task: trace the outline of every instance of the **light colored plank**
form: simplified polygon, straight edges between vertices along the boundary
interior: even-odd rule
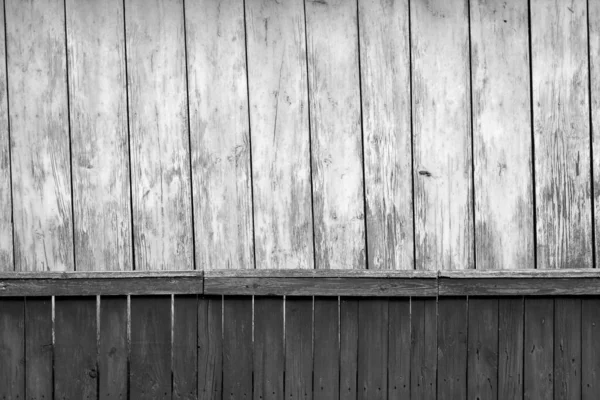
[[[592,123],[593,178],[594,180],[593,185],[594,191],[593,195],[595,210],[595,228],[596,268],[600,268],[600,162],[600,1],[588,1],[589,39],[590,71]]]
[[[102,1],[84,0],[68,0],[66,4],[71,133],[71,141],[73,161],[73,190],[76,270],[132,270],[131,217],[128,144],[123,2],[119,0]]]
[[[8,118],[7,86],[6,65],[5,30],[4,15],[2,12],[0,20],[0,271],[10,271],[14,269],[13,254],[13,230],[12,215],[11,182],[10,137],[9,133]],[[0,0],[0,5],[4,11],[4,1]]]
[[[432,0],[411,2],[411,21],[413,85],[414,182],[416,261],[416,269],[450,269],[473,268],[473,222],[470,99],[468,9],[468,2],[464,0]]]
[[[190,183],[189,144],[187,110],[184,21],[183,0],[127,0],[125,4],[130,128],[134,240],[136,269],[168,269],[173,265],[180,269],[193,269],[193,240]]]
[[[71,185],[65,35],[64,4],[62,0],[6,0],[7,55],[8,59],[12,164],[12,179],[15,246],[15,269],[19,271],[34,270],[74,270]]]
[[[246,4],[248,60],[248,79],[250,98],[250,110],[252,149],[256,268],[314,268],[310,164],[310,142],[308,120],[308,100],[304,8],[302,0],[279,2],[271,0],[248,0]]]
[[[198,269],[219,268],[253,268],[252,201],[250,165],[250,153],[243,2],[236,0],[189,0],[185,2],[188,51],[189,90],[194,200],[196,259]]]
[[[315,238],[316,268],[366,269],[364,200],[362,168],[362,153],[358,41],[357,8],[354,2],[343,0],[308,0],[306,4],[309,82],[310,116],[313,178],[313,206],[315,226]]]
[[[588,66],[586,12],[586,0],[561,1],[531,0],[532,75],[537,224],[537,268],[577,268],[592,267],[592,243],[589,108],[588,97]]]
[[[359,0],[360,50],[363,118],[364,126],[364,161],[367,216],[368,267],[375,269],[414,269],[412,187],[412,172],[409,33],[408,1]]]
[[[523,267],[534,268],[534,244],[531,129],[528,18],[528,0],[509,0],[502,2],[478,0],[471,2],[471,43],[473,98],[473,121],[474,169],[476,265],[477,269],[513,269]]]

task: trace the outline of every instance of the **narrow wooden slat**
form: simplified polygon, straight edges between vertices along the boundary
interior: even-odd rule
[[[304,5],[302,0],[275,2],[268,0],[245,1],[246,11],[249,97],[252,147],[253,198],[256,268],[314,268],[313,253],[310,160],[310,145],[308,111],[308,94]]]
[[[439,296],[515,296],[520,295],[535,296],[596,295],[600,294],[600,280],[597,278],[565,278],[558,277],[550,278],[539,278],[521,279],[516,277],[514,278],[500,278],[492,279],[488,278],[480,279],[475,278],[457,279],[447,279],[441,278],[439,281]]]
[[[285,379],[284,383],[285,391],[285,399],[295,400],[299,399],[306,400],[312,400],[313,388],[312,382],[313,360],[312,335],[313,333],[313,299],[309,297],[304,297],[300,298],[285,298]]]
[[[437,303],[436,299],[411,299],[411,357],[410,366],[411,370],[410,383],[411,399],[431,399],[436,398],[437,388],[436,376],[437,372]]]
[[[12,198],[11,181],[11,169],[9,119],[8,106],[6,59],[7,54],[6,50],[4,10],[5,2],[2,0],[0,3],[3,12],[0,21],[0,271],[14,271],[13,246]]]
[[[581,315],[582,331],[581,335],[582,357],[581,371],[582,375],[582,398],[588,400],[600,398],[600,341],[597,340],[600,333],[600,299],[596,298],[590,298],[588,299],[582,299],[582,311]]]
[[[358,358],[358,300],[350,297],[342,297],[340,300],[340,394],[340,400],[357,400],[357,394]]]
[[[339,0],[327,1],[314,0],[305,2],[306,13],[311,140],[316,268],[366,269],[365,240],[365,215],[362,164],[359,59],[358,48],[357,8],[354,2]]]
[[[190,400],[198,398],[197,393],[198,386],[197,381],[198,376],[197,357],[198,335],[198,302],[196,296],[174,296],[173,317],[172,366],[172,400]]]
[[[414,157],[414,191],[416,262],[417,269],[450,269],[473,268],[473,231],[472,172],[469,65],[468,4],[466,0],[434,0],[426,2],[420,1],[411,2],[412,80],[412,101]]]
[[[388,398],[393,399],[409,399],[411,391],[410,383],[411,371],[411,324],[410,299],[394,299],[390,298],[388,308],[388,319],[389,323],[388,334]]]
[[[223,364],[222,343],[222,296],[200,297],[198,303],[198,396],[201,400],[222,399],[222,368]]]
[[[131,399],[171,399],[171,296],[132,296],[131,301],[131,336],[129,389]]]
[[[28,399],[52,399],[53,391],[52,371],[53,367],[52,324],[52,307],[51,298],[30,299],[26,299],[25,308],[25,392]]]
[[[524,368],[524,399],[541,399],[553,398],[554,393],[553,388],[554,376],[553,372],[554,342],[554,300],[550,298],[542,298],[538,299],[525,299]]]
[[[320,297],[314,299],[314,359],[313,364],[314,400],[319,400],[338,399],[340,392],[340,375],[339,330],[338,297]]]
[[[223,308],[223,334],[223,398],[232,400],[241,399],[250,399],[252,395],[252,369],[253,365],[252,348],[252,297],[232,297],[224,297]]]
[[[25,399],[25,329],[24,301],[21,297],[12,299],[3,299],[0,303],[0,399]]]
[[[474,172],[476,264],[478,269],[525,268],[534,268],[534,246],[531,131],[528,17],[528,0],[511,0],[500,3],[478,0],[470,2],[471,62],[472,71]]]
[[[498,399],[498,356],[499,336],[498,338],[499,316],[498,299],[485,299],[469,298],[468,303],[468,358],[467,362],[468,368],[467,374],[468,382],[467,399],[488,399],[493,400]]]
[[[132,270],[131,217],[127,120],[127,110],[124,35],[123,2],[119,0],[98,2],[89,0],[67,0],[66,5],[66,25],[67,31],[71,142],[73,177],[73,194],[76,270]]]
[[[284,344],[283,297],[260,297],[256,296],[254,302],[254,342],[253,365],[254,381],[253,400],[276,400],[285,398],[283,387],[285,355]]]
[[[361,88],[364,137],[364,158],[365,188],[367,207],[368,268],[397,269],[414,269],[413,233],[412,158],[410,79],[409,23],[408,0],[391,2],[379,0],[360,0],[359,5]]]
[[[498,300],[498,399],[513,399],[518,400],[523,398],[523,372],[524,350],[524,302],[523,298],[506,298]]]
[[[191,135],[196,254],[197,269],[220,268],[253,268],[252,210],[248,113],[243,2],[235,0],[200,0],[185,2]]]
[[[533,115],[535,159],[537,238],[537,268],[573,268],[592,267],[591,175],[590,160],[590,136],[588,92],[588,55],[586,0],[575,0],[567,4],[557,1],[531,0],[531,26]]]
[[[463,298],[451,298],[447,299],[439,299],[438,308],[438,322],[437,329],[438,338],[437,342],[438,362],[437,377],[438,387],[438,399],[458,399],[467,398],[467,305],[467,301]]]
[[[192,229],[190,163],[187,106],[184,13],[182,0],[126,0],[125,5],[129,113],[133,214],[133,226],[136,269],[193,269],[193,234]]]
[[[7,0],[5,5],[6,11],[7,55],[8,59],[11,139],[13,211],[14,221],[15,269],[19,271],[74,270],[72,213],[67,82],[66,64],[64,0],[48,0],[23,2],[18,0]]]
[[[99,378],[98,399],[127,399],[128,387],[128,360],[127,309],[127,299],[124,295],[117,297],[101,297],[100,302],[100,327],[99,342],[98,365]]]
[[[373,399],[387,399],[388,336],[388,299],[360,299],[358,305],[359,309],[358,318],[358,398],[366,400]]]
[[[591,146],[593,166],[593,204],[595,207],[595,230],[596,268],[600,268],[599,253],[600,255],[600,155],[600,119],[600,3],[593,1],[587,1],[588,13],[589,32],[588,33],[590,66],[589,64],[590,72],[591,114],[592,144]]]
[[[98,382],[97,357],[98,349],[97,342],[96,297],[75,298],[65,297],[56,297],[55,302],[55,336],[54,359],[54,399],[96,399],[98,395]]]
[[[555,299],[554,332],[554,388],[555,398],[560,399],[581,399],[582,393],[582,300],[575,298],[565,298],[561,299]]]

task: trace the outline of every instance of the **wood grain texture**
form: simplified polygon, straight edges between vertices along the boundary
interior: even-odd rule
[[[223,308],[223,398],[231,400],[244,399],[250,399],[253,393],[252,384],[253,357],[252,334],[252,298],[248,296],[244,297],[231,296],[224,297]]]
[[[314,299],[314,327],[313,352],[314,356],[313,365],[313,378],[314,386],[313,390],[314,400],[321,400],[338,399],[340,392],[340,355],[338,297],[320,297]]]
[[[254,376],[253,383],[253,400],[278,400],[284,398],[284,390],[283,386],[284,378],[285,353],[284,342],[284,309],[283,298],[271,297],[260,297],[256,296],[254,302],[254,329],[253,372]]]
[[[596,298],[582,299],[581,324],[581,336],[582,358],[581,362],[582,384],[582,398],[588,400],[596,399],[600,397],[600,343],[597,339],[600,332],[600,300],[597,296]]]
[[[358,338],[358,399],[363,400],[384,400],[388,398],[388,384],[387,380],[388,376],[388,299],[361,299],[358,306],[359,310],[358,319],[359,323]]]
[[[467,375],[468,379],[467,398],[472,399],[487,399],[491,400],[498,399],[498,361],[499,329],[498,299],[488,299],[468,298],[468,356],[467,364],[468,368]]]
[[[359,5],[361,90],[364,138],[364,156],[368,257],[368,268],[393,269],[414,269],[412,187],[412,147],[411,124],[409,18],[408,0],[390,2],[381,0],[359,0]]]
[[[25,399],[25,330],[24,299],[3,299],[0,303],[0,383],[0,399]]]
[[[532,0],[531,5],[532,76],[536,186],[537,250],[537,268],[577,268],[592,267],[592,244],[590,139],[588,86],[588,56],[586,0],[574,0],[567,3],[556,1]]]
[[[27,399],[46,400],[53,399],[53,382],[52,378],[53,362],[52,313],[52,303],[50,297],[35,299],[26,299],[25,308],[25,391]]]
[[[6,49],[4,12],[0,18],[0,271],[10,271],[14,270],[13,252],[13,231],[12,208],[11,168],[9,123],[6,60],[7,54]],[[4,0],[1,0],[0,5],[4,11]]]
[[[222,365],[223,367],[222,340],[223,329],[222,320],[222,296],[199,297],[198,304],[198,397],[203,400],[222,399]]]
[[[467,302],[465,298],[450,298],[448,299],[439,299],[438,305],[437,346],[438,359],[437,380],[438,388],[437,399],[454,399],[467,398],[467,332],[468,328],[467,321],[468,316]]]
[[[412,101],[414,157],[414,191],[416,262],[416,269],[458,269],[474,267],[473,240],[472,161],[469,61],[468,3],[464,0],[433,0],[411,2],[412,80]]]
[[[358,353],[358,299],[350,297],[341,297],[340,300],[340,394],[339,400],[357,400]]]
[[[529,279],[509,278],[487,279],[446,279],[440,278],[438,288],[440,296],[519,296],[523,295],[532,296],[539,296],[600,295],[600,280],[595,278],[557,278],[533,278]]]
[[[28,1],[7,0],[5,5],[6,11],[6,33],[9,81],[12,170],[13,212],[14,220],[15,271],[74,270],[70,157],[65,36],[64,2],[60,0]]]
[[[527,0],[510,0],[505,2],[478,0],[470,3],[471,63],[472,73],[474,171],[476,264],[478,269],[499,269],[534,268],[534,243],[532,169],[532,151],[529,59],[528,4]]]
[[[436,299],[411,299],[411,370],[410,383],[411,399],[423,399],[423,400],[435,398],[437,393],[437,383],[436,379],[437,369],[437,303]]]
[[[342,0],[311,0],[305,2],[307,38],[309,91],[313,188],[313,201],[316,268],[330,269],[366,269],[364,197],[362,166],[362,144],[359,75],[357,8],[355,3]]]
[[[541,298],[539,299],[525,299],[524,352],[524,400],[532,399],[553,398],[554,370],[553,371],[554,351],[554,300],[551,298]]]
[[[411,324],[410,299],[390,299],[388,307],[388,319],[389,323],[388,332],[388,398],[393,399],[410,399],[411,355]]]
[[[589,30],[588,33],[589,49],[590,88],[591,98],[591,116],[592,142],[591,146],[593,167],[593,204],[595,208],[595,234],[596,268],[600,268],[600,262],[598,259],[600,252],[600,155],[600,118],[600,3],[596,1],[587,1]]]
[[[306,400],[312,400],[313,396],[313,384],[312,380],[313,374],[313,345],[312,341],[313,329],[313,299],[310,297],[301,297],[299,298],[285,298],[285,305],[285,379],[284,386],[286,399],[295,400],[299,399]]]
[[[249,97],[251,126],[254,221],[256,268],[314,268],[311,184],[310,167],[310,146],[308,108],[308,93],[304,4],[302,0],[279,2],[268,0],[253,0],[245,2],[246,16]]]
[[[133,270],[132,257],[131,214],[129,170],[129,147],[127,125],[127,107],[123,1],[98,2],[89,0],[67,0],[66,5],[71,139],[75,246],[75,259],[77,270]]]
[[[132,178],[133,224],[136,269],[149,269],[162,270],[174,267],[178,269],[193,269],[193,234],[192,230],[190,162],[186,86],[186,71],[183,0],[127,0],[125,4],[129,115]]]
[[[575,298],[563,298],[559,299],[555,299],[554,332],[554,388],[555,398],[562,399],[581,399],[582,393],[582,300]]]
[[[190,113],[196,256],[197,269],[220,268],[253,268],[252,201],[248,110],[243,2],[235,0],[200,0],[185,1]]]
[[[198,386],[197,381],[198,375],[197,358],[198,336],[198,305],[197,296],[174,296],[173,313],[172,368],[172,400],[193,400],[198,398],[197,393]]]
[[[128,393],[128,338],[127,327],[128,323],[127,306],[127,298],[123,296],[116,297],[100,297],[100,315],[98,365],[98,372],[99,376],[98,399],[113,399],[122,400],[127,399]]]
[[[498,300],[498,393],[498,399],[513,399],[518,400],[523,398],[524,324],[524,302],[523,298],[507,298]]]

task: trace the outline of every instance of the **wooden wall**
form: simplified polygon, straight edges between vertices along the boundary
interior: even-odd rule
[[[444,269],[593,268],[600,243],[600,2],[582,0],[285,0],[0,0],[0,270],[32,271],[263,268]]]

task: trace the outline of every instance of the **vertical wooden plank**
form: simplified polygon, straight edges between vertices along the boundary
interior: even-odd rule
[[[586,7],[586,0],[574,0],[567,3],[560,1],[531,0],[532,77],[536,187],[537,249],[538,268],[579,268],[592,267],[591,175],[590,160],[590,139],[588,86],[588,53]]]
[[[358,319],[358,398],[366,400],[375,399],[387,399],[387,377],[388,355],[388,299],[365,298],[359,300],[358,305],[359,310]]]
[[[131,296],[131,317],[130,382],[130,399],[171,399],[171,296]]]
[[[340,392],[340,377],[339,328],[338,297],[320,297],[315,299],[314,306],[314,359],[313,363],[314,383],[314,400],[321,400],[338,399]]]
[[[44,298],[27,298],[25,306],[25,391],[28,399],[47,400],[52,399],[53,391],[53,354],[52,331],[52,309],[51,298]]]
[[[250,398],[252,397],[252,368],[253,364],[252,351],[252,296],[231,296],[224,298],[223,307],[224,320],[223,331],[223,398],[232,400]]]
[[[595,207],[595,234],[596,268],[600,268],[600,261],[598,260],[600,256],[600,155],[600,114],[600,3],[596,1],[587,1],[589,30],[588,34],[589,48],[590,89],[591,97],[591,114],[592,144],[591,144],[593,167],[593,204]]]
[[[193,0],[185,2],[189,87],[189,95],[194,201],[196,260],[198,269],[217,268],[253,268],[252,204],[248,110],[243,2],[235,0]]]
[[[367,229],[368,263],[370,269],[414,269],[412,187],[412,156],[410,78],[410,52],[408,0],[390,2],[381,0],[360,0],[358,13],[359,19],[361,88],[364,137],[364,162]]]
[[[25,323],[24,306],[24,300],[20,298],[10,298],[0,301],[0,399],[25,399],[25,349],[24,345],[25,333],[24,327]]]
[[[437,368],[437,299],[411,299],[411,359],[410,364],[411,372],[410,383],[411,399],[423,399],[423,400],[436,398],[437,392],[437,384],[436,380]]]
[[[123,296],[116,297],[101,297],[100,304],[100,327],[98,360],[99,378],[98,399],[127,399],[128,387],[128,369],[127,298]]]
[[[523,390],[524,330],[524,302],[522,298],[500,298],[498,306],[498,353],[499,357],[498,362],[498,399],[513,399],[517,400],[523,398]]]
[[[357,400],[357,395],[358,352],[358,300],[354,298],[341,298],[340,301],[340,400]]]
[[[254,352],[253,363],[254,379],[253,400],[274,400],[283,399],[284,395],[283,387],[284,371],[284,342],[283,297],[260,297],[256,296],[254,302]]]
[[[312,382],[313,362],[312,334],[313,332],[313,299],[309,297],[286,297],[285,302],[285,381],[284,385],[285,389],[285,398],[292,400],[300,399],[307,400],[312,400],[313,388]]]
[[[277,2],[269,0],[251,0],[246,2],[248,77],[252,148],[252,168],[253,180],[256,266],[260,268],[314,268],[313,253],[310,160],[310,145],[308,113],[308,96],[304,2],[300,0]]]
[[[439,299],[438,306],[438,344],[437,348],[438,354],[438,399],[456,399],[467,398],[467,310],[467,301],[463,298],[445,298]]]
[[[524,368],[524,399],[532,399],[553,398],[554,393],[553,389],[554,335],[554,300],[550,298],[530,298],[525,299]]]
[[[58,0],[28,1],[6,0],[7,50],[9,76],[12,176],[15,257],[15,267],[16,271],[39,270],[52,270],[61,271],[74,269],[71,190],[70,158],[66,62],[64,1]]]
[[[478,0],[471,2],[471,63],[472,72],[474,171],[476,264],[478,269],[491,269],[534,268],[534,246],[531,123],[528,18],[528,0],[511,0],[500,2]]]
[[[456,269],[473,268],[473,230],[471,119],[470,100],[468,14],[468,2],[464,0],[433,0],[411,2],[410,8],[412,48],[412,102],[414,146],[414,188],[416,269]]]
[[[172,367],[172,400],[190,400],[198,398],[197,393],[198,386],[197,381],[198,374],[197,361],[198,329],[198,305],[196,296],[174,296],[173,316]]]
[[[202,297],[198,301],[198,397],[203,400],[218,399],[222,398],[222,328],[222,296],[214,297]]]
[[[581,366],[582,380],[582,399],[590,400],[600,398],[600,342],[598,339],[600,332],[600,299],[596,298],[587,298],[582,300],[582,311],[581,315],[582,331],[581,337],[582,341],[582,362]]]
[[[10,271],[14,270],[13,252],[13,232],[12,209],[11,170],[9,118],[7,92],[6,50],[5,27],[4,0],[0,1],[2,9],[0,21],[0,271]]]
[[[561,399],[580,399],[582,395],[582,315],[581,311],[582,303],[580,298],[555,298],[554,343],[554,389],[555,397]]]
[[[129,122],[131,154],[134,244],[137,269],[193,269],[193,242],[190,181],[189,147],[186,81],[184,13],[182,0],[127,0],[125,4],[129,107]]]
[[[98,395],[97,388],[98,384],[97,357],[98,350],[97,343],[96,297],[90,297],[78,298],[59,297],[55,298],[55,336],[54,359],[54,399],[96,399]]]
[[[360,89],[357,16],[356,2],[342,0],[320,1],[322,0],[305,1],[306,10],[309,81],[309,94],[313,182],[313,204],[315,227],[316,268],[328,268],[357,269],[366,268],[365,251],[364,193],[363,189]]]
[[[393,399],[410,399],[411,355],[411,324],[410,299],[396,298],[390,298],[388,308],[389,321],[388,336],[388,398]]]
[[[468,357],[467,364],[468,390],[467,397],[471,399],[498,399],[498,329],[498,299],[485,299],[469,298],[468,303]]]

